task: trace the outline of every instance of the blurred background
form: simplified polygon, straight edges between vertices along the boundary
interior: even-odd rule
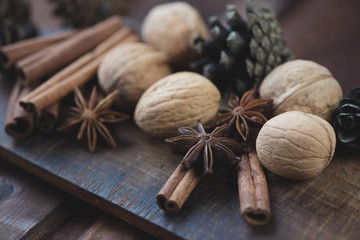
[[[265,4],[269,6],[278,14],[278,18],[289,47],[293,52],[296,58],[312,60],[328,68],[340,83],[343,89],[345,96],[352,87],[360,85],[360,1],[350,0],[253,0],[259,6]],[[61,15],[61,7],[63,7],[63,13],[66,4],[75,5],[74,2],[78,2],[80,8],[69,10],[75,12],[79,18],[97,18],[91,11],[91,2],[100,2],[96,0],[89,1],[79,0],[70,1],[64,0],[28,0],[31,8],[31,17],[35,26],[42,32],[48,32],[61,28],[66,21],[66,14]],[[168,2],[163,0],[117,0],[117,7],[125,16],[129,25],[139,30],[143,19],[150,8],[159,3]],[[245,18],[245,12],[246,0],[230,0],[226,1],[218,0],[200,1],[202,0],[186,0],[198,9],[205,19],[212,15],[216,15],[222,18],[225,12],[225,4],[235,4],[243,17]],[[53,15],[55,11],[59,12],[57,16]]]
[[[360,1],[350,0],[253,0],[258,5],[267,4],[278,14],[278,18],[289,47],[297,58],[312,60],[328,68],[340,83],[345,96],[352,87],[360,86]],[[47,239],[145,239],[154,238],[122,221],[111,216],[98,209],[70,196],[62,191],[2,161],[0,165],[0,200],[6,200],[15,191],[22,192],[20,199],[4,205],[3,209],[16,208],[14,220],[18,216],[47,216],[37,219],[41,224],[37,224],[27,219],[23,219],[26,224],[17,229],[23,233],[31,229],[31,234],[49,234],[44,232],[44,223],[51,235],[47,235]],[[168,1],[160,0],[102,0],[108,4],[101,4],[100,0],[0,0],[0,6],[6,2],[12,3],[10,12],[18,12],[19,15],[11,14],[9,18],[19,18],[26,34],[46,34],[75,26],[80,27],[105,16],[113,11],[123,13],[127,23],[139,31],[144,17],[153,6]],[[205,19],[215,14],[223,20],[226,3],[235,4],[243,17],[245,17],[246,0],[231,0],[227,1],[219,0],[195,0],[191,1],[186,0],[198,9]],[[16,3],[24,1],[28,4],[28,11]],[[1,42],[8,37],[1,28]],[[0,14],[8,10],[0,7]],[[60,215],[61,219],[54,219],[56,214]],[[0,18],[0,24],[8,24]],[[5,210],[4,215],[9,214]]]
[[[297,58],[302,59],[312,60],[328,68],[340,83],[346,96],[350,88],[360,85],[359,77],[360,73],[360,18],[358,14],[360,10],[360,1],[351,0],[253,0],[259,6],[265,4],[272,8],[277,14],[289,47]],[[2,46],[12,35],[15,40],[23,35],[30,37],[36,34],[45,34],[67,28],[88,26],[115,13],[120,13],[124,16],[128,24],[139,31],[142,22],[148,11],[154,6],[169,1],[161,0],[93,0],[89,1],[83,0],[1,0],[0,6],[1,36]],[[246,0],[230,0],[226,1],[216,0],[203,1],[199,0],[185,0],[197,8],[205,19],[211,16],[216,15],[223,19],[226,4],[234,4],[242,16],[246,18],[245,12]],[[12,26],[8,19],[18,21],[21,28],[19,33],[19,25]]]

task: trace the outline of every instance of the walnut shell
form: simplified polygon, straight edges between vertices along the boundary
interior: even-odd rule
[[[263,166],[269,170],[281,176],[292,179],[308,179],[320,173],[330,162],[334,154],[336,142],[335,133],[333,129],[329,123],[321,118],[312,114],[309,114],[298,111],[291,111],[279,115],[266,122],[259,132],[256,142],[256,148],[259,159]]]
[[[330,122],[333,111],[336,109],[342,96],[342,90],[338,82],[333,77],[328,69],[314,62],[305,60],[293,60],[283,64],[274,69],[263,81],[259,89],[260,97],[264,99],[273,99],[274,115],[277,115],[287,111],[301,111],[314,114]]]
[[[143,92],[152,84],[156,81],[170,74],[171,70],[167,60],[167,56],[163,53],[156,50],[151,46],[143,43],[126,43],[128,44],[123,44],[108,53],[103,60],[98,70],[99,86],[107,93],[109,93],[116,89],[119,93],[115,104],[127,112],[132,112]]]
[[[169,55],[170,62],[178,67],[188,66],[189,62],[193,61],[197,55],[194,46],[193,39],[199,36],[205,39],[209,39],[209,33],[206,24],[197,10],[189,4],[184,2],[173,2],[159,5],[151,9],[145,18],[142,29],[142,36],[145,42],[147,42],[152,45],[157,49],[166,53]]]
[[[180,72],[168,76],[158,81],[148,88],[141,97],[136,107],[134,117],[136,124],[144,131],[153,136],[161,138],[176,136],[177,127],[195,127],[198,118],[205,124],[212,120],[218,111],[221,95],[219,91],[211,81],[199,74],[191,72]]]

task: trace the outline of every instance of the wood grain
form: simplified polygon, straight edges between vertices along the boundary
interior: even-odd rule
[[[52,240],[77,239],[156,239],[130,225],[84,202],[69,196],[49,185],[36,179],[28,174],[2,160],[0,160],[0,239],[4,240],[17,239],[41,239]]]
[[[36,136],[21,142],[15,141],[1,132],[0,137],[0,155],[30,172],[108,212],[109,212],[154,235],[164,239],[212,239],[221,237],[228,239],[280,238],[284,239],[291,238],[294,234],[304,239],[315,237],[319,239],[341,239],[345,236],[349,239],[356,239],[359,234],[360,214],[359,181],[360,163],[356,157],[344,154],[337,154],[335,159],[321,175],[308,181],[290,181],[268,173],[269,191],[274,218],[270,225],[262,228],[252,228],[242,220],[239,210],[235,172],[219,168],[214,175],[203,178],[190,196],[180,212],[174,216],[166,214],[158,208],[155,202],[156,194],[179,163],[180,157],[172,155],[165,144],[142,133],[133,123],[119,126],[113,133],[118,143],[118,148],[110,149],[106,146],[100,146],[98,151],[92,154],[86,151],[86,142],[76,142],[73,135],[55,135],[48,137]],[[6,84],[0,83],[5,87],[0,89],[0,111],[5,112],[7,91]]]
[[[0,211],[1,215],[0,219],[1,239],[33,239],[36,237],[41,237],[45,235],[47,231],[52,229],[62,222],[67,213],[63,211],[62,204],[64,200],[65,194],[48,185],[44,185],[38,180],[32,178],[28,175],[20,175],[13,166],[0,162]]]
[[[85,142],[76,142],[72,134],[45,137],[37,135],[28,140],[18,142],[0,132],[0,155],[9,161],[74,195],[156,236],[166,239],[329,239],[357,239],[360,235],[360,157],[337,151],[335,158],[322,174],[315,178],[305,181],[291,181],[267,172],[273,219],[267,227],[250,227],[240,217],[235,172],[219,168],[214,175],[203,178],[190,196],[181,211],[175,215],[164,214],[156,205],[154,197],[179,163],[180,158],[172,155],[165,144],[142,133],[133,123],[129,122],[113,131],[118,145],[117,149],[110,149],[105,145],[93,154],[87,152]],[[360,70],[357,65],[360,57],[358,43],[360,39],[357,23],[358,2],[354,0],[342,1],[308,0],[292,6],[287,13],[281,14],[281,22],[290,47],[294,50],[296,56],[316,61],[328,67],[346,90],[357,83]],[[8,96],[11,86],[5,79],[0,79],[0,114],[4,116]],[[130,16],[136,16],[138,26],[147,10],[157,1],[142,1]],[[219,4],[212,3],[205,7],[201,1],[196,1],[204,16],[217,12],[223,13],[223,3]],[[93,225],[98,229],[102,228],[100,223]],[[3,192],[10,192],[9,188],[3,188]],[[1,118],[0,125],[5,121]],[[242,5],[243,1],[235,3]]]
[[[79,240],[86,240],[109,239],[124,239],[151,240],[156,238],[151,237],[143,232],[135,229],[133,226],[119,222],[116,218],[108,214],[104,214],[101,218],[94,223],[82,236]]]
[[[67,219],[60,225],[55,229],[47,234],[44,239],[49,240],[80,239],[83,234],[105,213],[95,208],[84,202],[77,199],[68,199],[68,210],[70,213]],[[118,220],[119,224],[123,222]]]

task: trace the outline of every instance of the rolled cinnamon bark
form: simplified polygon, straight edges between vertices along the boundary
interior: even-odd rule
[[[17,69],[24,68],[28,65],[32,64],[33,63],[37,60],[39,59],[53,50],[56,46],[60,45],[61,41],[60,43],[55,43],[44,48],[22,59],[15,63],[15,65]]]
[[[38,95],[48,89],[52,87],[61,81],[73,74],[81,68],[88,64],[95,58],[106,52],[117,44],[122,42],[127,37],[132,34],[132,30],[126,27],[123,27],[112,35],[92,51],[84,55],[74,62],[62,70],[46,81],[36,88],[22,99],[22,105],[26,105],[26,103],[31,101],[32,98]]]
[[[47,134],[51,133],[54,129],[56,125],[58,119],[59,111],[59,103],[56,103],[46,108],[39,113],[38,112],[36,123],[36,125],[39,131],[43,134]]]
[[[19,101],[21,97],[31,90],[28,88],[23,86],[22,81],[17,80],[13,88],[8,104],[6,116],[5,127],[5,132],[9,135],[15,138],[20,139],[26,138],[32,134],[34,129],[34,113],[30,113],[26,111],[19,105]]]
[[[242,155],[241,160],[238,164],[237,167],[238,184],[240,203],[240,207],[241,213],[245,221],[252,225],[256,226],[263,225],[267,224],[271,219],[271,212],[268,189],[266,178],[262,167],[258,158],[255,150],[253,150],[248,153]]]
[[[179,165],[159,192],[156,197],[156,201],[159,207],[163,210],[169,213],[175,213],[179,211],[183,205],[190,194],[198,183],[202,177],[202,175],[197,175],[193,169],[185,169],[181,163]]]
[[[67,64],[89,51],[107,38],[122,26],[122,22],[120,17],[115,16],[97,24],[94,26],[76,33],[70,38],[61,42],[58,46],[47,54],[31,64],[25,66],[18,69],[18,73],[27,85],[31,85],[40,80],[44,77],[58,70]]]
[[[127,35],[117,34],[113,38],[111,37],[98,46],[95,50],[84,57],[88,60],[85,65],[82,58],[70,65],[62,71],[55,75],[50,82],[46,81],[43,86],[41,85],[39,90],[36,89],[28,95],[21,99],[20,104],[28,111],[32,112],[39,111],[59,101],[68,94],[74,90],[74,88],[84,84],[94,76],[103,58],[107,53],[107,52],[120,43],[134,42],[139,40],[136,34]]]
[[[38,37],[26,40],[20,41],[16,43],[7,45],[0,48],[0,66],[4,68],[8,68],[18,61],[38,51],[43,48],[52,44],[64,40],[76,32],[70,29],[69,31],[65,31],[54,35]]]

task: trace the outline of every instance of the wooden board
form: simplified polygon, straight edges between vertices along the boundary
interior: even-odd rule
[[[61,191],[14,166],[4,161],[0,161],[0,235],[2,240],[33,239],[47,239],[52,240],[75,239],[102,239],[106,238],[133,239],[154,239],[154,238],[140,230],[119,219],[109,215],[94,207]]]
[[[13,240],[20,239],[38,239],[44,236],[49,231],[53,230],[62,223],[69,214],[65,207],[64,200],[66,195],[48,184],[43,183],[37,179],[33,179],[29,174],[19,174],[14,166],[10,166],[8,163],[0,162],[0,225],[1,239]]]
[[[25,141],[15,141],[0,131],[0,155],[5,159],[17,165],[72,194],[159,237],[166,239],[220,239],[358,239],[360,232],[360,157],[338,152],[335,158],[329,166],[319,177],[305,181],[292,181],[267,173],[271,203],[274,219],[267,227],[250,227],[240,217],[235,174],[221,169],[211,176],[204,178],[196,188],[179,214],[169,215],[162,212],[155,203],[155,196],[180,161],[180,157],[172,155],[165,144],[142,133],[131,121],[117,128],[114,134],[119,146],[115,149],[110,149],[106,146],[100,146],[95,154],[88,153],[84,142],[76,142],[73,135],[56,134],[47,137],[37,135]],[[284,30],[289,40],[289,45],[298,57],[313,59],[330,68],[346,90],[355,85],[360,70],[356,64],[359,60],[358,51],[359,31],[355,31],[357,22],[353,20],[357,13],[358,1],[352,0],[343,5],[339,1],[301,1],[297,9],[301,9],[302,14],[293,9],[287,14],[283,14]],[[6,104],[11,86],[11,79],[0,79],[0,126],[4,125]],[[141,1],[144,5],[140,8],[135,9],[135,18],[139,20],[151,5],[160,1]],[[214,12],[224,12],[220,8],[213,5],[205,6],[196,0],[197,7],[210,9]],[[325,38],[341,30],[342,34],[336,35],[337,39],[329,41]],[[349,2],[356,5],[349,7]],[[349,63],[343,59],[349,59]]]
[[[360,196],[360,160],[353,156],[337,155],[331,164],[319,177],[306,181],[290,181],[268,173],[271,202],[274,218],[270,225],[262,228],[254,228],[247,225],[240,216],[235,174],[221,169],[214,175],[203,179],[185,204],[180,213],[173,215],[164,214],[155,204],[155,196],[180,161],[180,157],[172,155],[165,144],[142,133],[133,123],[129,123],[119,127],[114,133],[119,146],[113,149],[101,145],[95,153],[89,153],[84,142],[75,142],[72,135],[55,134],[47,137],[37,135],[25,141],[16,141],[9,137],[1,130],[0,135],[0,155],[11,162],[17,165],[74,195],[127,221],[154,235],[162,238],[211,239],[223,237],[229,239],[280,238],[287,239],[294,235],[310,238],[327,239],[354,239],[360,235]],[[2,78],[0,94],[0,115],[5,116],[6,104],[11,85]],[[4,118],[0,119],[0,125],[4,125]]]

